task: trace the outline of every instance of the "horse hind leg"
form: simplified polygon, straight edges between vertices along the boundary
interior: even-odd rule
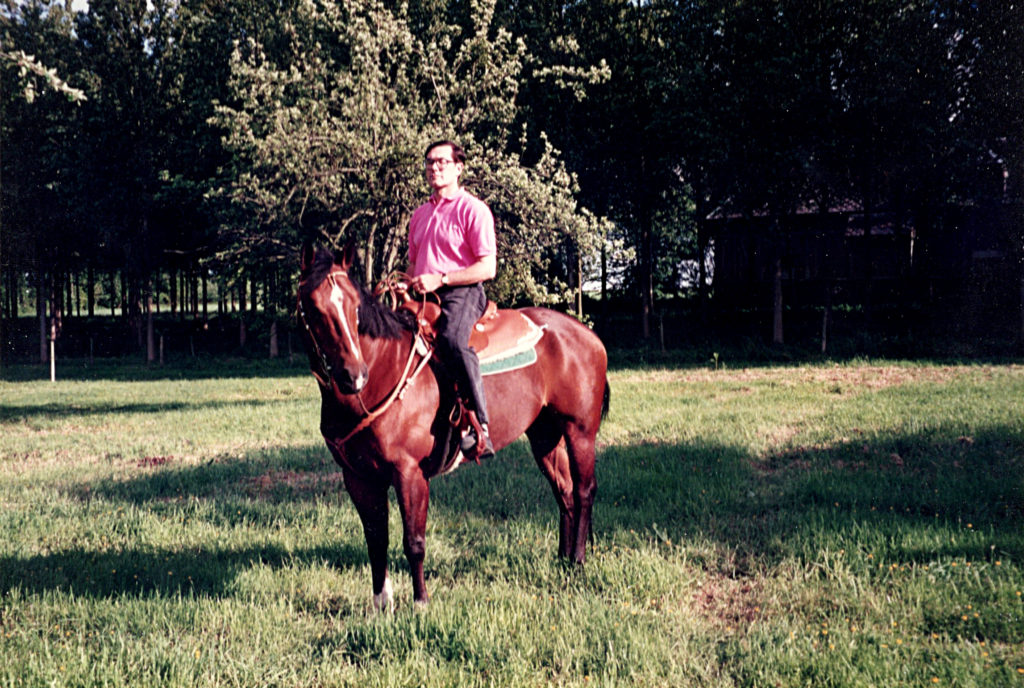
[[[567,558],[572,555],[573,543],[575,536],[573,480],[569,466],[569,457],[564,440],[559,429],[538,420],[527,432],[533,454],[538,465],[550,484],[560,511],[559,538],[559,557]]]
[[[587,543],[591,536],[592,526],[592,512],[597,490],[595,470],[596,442],[596,432],[589,432],[578,424],[568,423],[565,430],[568,458],[568,470],[571,476],[573,495],[573,527],[571,551],[570,555],[574,561],[581,564],[585,562]]]

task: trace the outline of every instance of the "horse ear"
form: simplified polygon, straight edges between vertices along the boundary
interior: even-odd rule
[[[351,267],[354,263],[356,258],[356,242],[350,239],[346,244],[342,251],[342,255],[340,261],[336,261],[346,273]]]
[[[304,272],[312,265],[315,255],[315,251],[312,242],[307,240],[303,244],[301,252],[300,269]]]

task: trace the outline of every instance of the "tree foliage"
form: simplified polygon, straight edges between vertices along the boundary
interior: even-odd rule
[[[141,316],[147,291],[167,289],[180,273],[220,280],[225,289],[253,282],[288,284],[298,244],[311,235],[333,245],[352,237],[360,242],[367,281],[404,265],[407,218],[428,193],[422,172],[422,152],[429,141],[454,137],[470,153],[464,183],[491,205],[498,223],[500,270],[490,294],[505,304],[528,301],[566,304],[605,264],[604,283],[636,305],[648,329],[660,298],[689,292],[692,266],[705,265],[714,243],[706,219],[713,214],[776,214],[848,200],[862,206],[899,208],[909,214],[950,202],[970,205],[1023,200],[1024,186],[1024,4],[952,0],[775,0],[606,0],[568,4],[542,0],[272,0],[91,0],[85,12],[73,13],[65,0],[2,0],[0,11],[2,213],[0,314],[16,315],[27,286],[47,297],[59,312],[70,281],[82,270],[105,276],[89,292],[126,305],[122,312]],[[780,221],[769,238],[780,256],[786,249],[789,229]],[[262,303],[271,310],[285,305],[288,289],[279,288]],[[710,303],[707,274],[696,277],[703,304]]]
[[[502,300],[543,299],[563,286],[546,275],[545,251],[565,237],[588,247],[601,227],[598,220],[575,205],[575,184],[551,146],[540,139],[540,151],[532,165],[525,164],[520,153],[523,138],[539,135],[517,122],[520,73],[528,56],[524,43],[493,23],[493,7],[484,2],[474,5],[469,26],[440,25],[428,41],[414,34],[407,13],[377,3],[301,3],[285,23],[289,40],[272,51],[265,41],[240,41],[233,54],[229,96],[217,109],[216,122],[226,131],[225,142],[234,159],[215,195],[229,200],[239,224],[223,226],[229,248],[290,256],[302,235],[317,236],[334,245],[356,238],[362,246],[367,281],[406,265],[405,240],[410,214],[427,196],[422,167],[423,151],[429,142],[450,137],[461,142],[470,155],[464,185],[489,203],[496,217],[502,270],[495,287]],[[260,231],[251,231],[254,218]]]

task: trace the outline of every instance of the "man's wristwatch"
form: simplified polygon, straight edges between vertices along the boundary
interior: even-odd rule
[[[449,284],[449,278],[447,273],[443,273],[441,277],[441,282],[442,286],[448,286]]]

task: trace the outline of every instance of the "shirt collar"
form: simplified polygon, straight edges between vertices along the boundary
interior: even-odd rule
[[[436,192],[431,195],[430,200],[434,205],[438,205],[456,200],[462,196],[466,191],[461,186],[456,193],[450,198],[443,197],[436,193]]]

